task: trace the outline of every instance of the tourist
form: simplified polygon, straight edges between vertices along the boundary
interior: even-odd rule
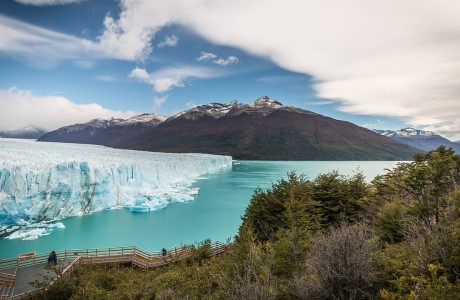
[[[162,255],[165,256],[166,256],[167,252],[167,251],[164,247],[162,250]]]
[[[52,251],[49,256],[48,259],[48,265],[52,264],[51,263],[55,265],[57,265],[57,256],[55,251]]]

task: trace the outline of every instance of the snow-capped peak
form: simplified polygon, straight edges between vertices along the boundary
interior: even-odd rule
[[[267,96],[263,96],[248,104],[249,106],[257,108],[266,108],[264,107],[276,109],[283,107],[283,105],[279,102],[276,100],[272,99]]]
[[[217,119],[223,116],[228,115],[228,113],[235,115],[240,113],[245,112],[255,113],[260,112],[265,115],[266,115],[272,111],[284,107],[281,103],[276,100],[272,99],[267,96],[263,96],[252,102],[247,104],[241,103],[240,104],[237,100],[233,100],[228,104],[217,103],[215,102],[203,105],[200,105],[185,111],[179,113],[175,115],[168,120],[176,119],[180,117],[195,120],[200,117],[204,115],[210,116]]]
[[[389,130],[372,130],[375,132],[388,137],[428,137],[437,136],[437,134],[431,131],[420,130],[408,127],[397,131]]]
[[[164,122],[167,118],[165,116],[147,113],[143,113],[145,114],[138,115],[130,118],[119,123],[119,125],[129,125],[137,123],[145,123],[149,122],[156,123],[160,123]]]
[[[438,135],[436,133],[429,131],[419,130],[412,128],[404,128],[400,130],[399,130],[394,133],[395,136],[404,137],[425,137]]]
[[[125,120],[121,119],[116,119],[112,117],[111,119],[100,119],[102,118],[93,119],[86,123],[86,124],[95,126],[96,127],[105,127],[113,125],[121,122]]]

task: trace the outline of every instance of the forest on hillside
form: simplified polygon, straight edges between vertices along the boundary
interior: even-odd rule
[[[368,183],[359,171],[352,176],[344,176],[335,171],[321,175],[311,180],[300,174],[290,173],[287,178],[278,180],[268,189],[255,191],[242,219],[238,234],[226,253],[216,256],[209,256],[209,240],[195,247],[192,257],[163,267],[146,271],[129,266],[118,268],[114,265],[84,266],[78,268],[67,280],[60,280],[49,289],[30,295],[27,299],[418,299],[460,299],[460,156],[442,146],[437,150],[415,156],[414,161],[400,164]]]

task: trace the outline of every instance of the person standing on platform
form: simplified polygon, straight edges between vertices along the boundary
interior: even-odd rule
[[[52,251],[49,256],[48,259],[48,265],[52,264],[57,265],[57,255],[55,251]]]

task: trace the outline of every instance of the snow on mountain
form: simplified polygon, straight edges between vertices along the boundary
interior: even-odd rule
[[[397,131],[387,130],[372,130],[377,133],[388,137],[396,141],[413,147],[420,150],[426,151],[430,151],[435,149],[440,146],[444,146],[448,148],[452,148],[455,152],[460,153],[460,146],[439,135],[434,132],[414,129],[415,128],[405,128]]]
[[[146,113],[144,114],[138,115],[128,119],[122,121],[117,124],[123,126],[130,125],[138,123],[152,123],[152,125],[157,125],[163,122],[167,119],[167,117],[159,115]]]
[[[91,125],[94,127],[99,127],[104,128],[110,126],[112,126],[121,122],[125,120],[121,119],[118,119],[112,118],[110,119],[94,119],[86,123],[82,123],[84,124]]]
[[[232,157],[200,154],[172,154],[113,149],[101,146],[89,145],[36,142],[21,140],[5,139],[0,141],[0,236],[8,235],[25,239],[38,238],[37,233],[48,234],[50,230],[48,222],[74,216],[79,216],[110,208],[124,207],[133,211],[147,211],[161,208],[172,202],[180,202],[192,200],[197,191],[191,188],[192,181],[200,175],[217,171],[218,169],[231,166]],[[37,222],[44,225],[37,232]]]
[[[196,120],[204,116],[208,116],[217,119],[227,114],[234,106],[239,104],[235,100],[229,104],[213,103],[197,106],[187,110],[181,112],[169,118],[166,122],[176,119],[181,118],[192,120]]]
[[[179,113],[168,119],[168,121],[179,118],[183,118],[192,120],[196,120],[204,116],[209,116],[215,119],[218,119],[224,116],[232,116],[240,114],[244,112],[251,113],[255,113],[259,112],[264,115],[272,111],[281,108],[285,107],[279,102],[266,96],[263,96],[254,101],[247,104],[240,103],[236,100],[232,100],[229,104],[213,103],[197,106],[188,110]]]
[[[249,106],[257,108],[268,108],[277,109],[283,107],[283,105],[279,102],[276,100],[272,99],[267,96],[263,96],[248,104]]]
[[[387,130],[373,130],[376,132],[380,134],[384,135],[388,137],[426,137],[439,136],[435,133],[430,131],[419,130],[412,128],[404,128],[402,129],[397,131]]]

